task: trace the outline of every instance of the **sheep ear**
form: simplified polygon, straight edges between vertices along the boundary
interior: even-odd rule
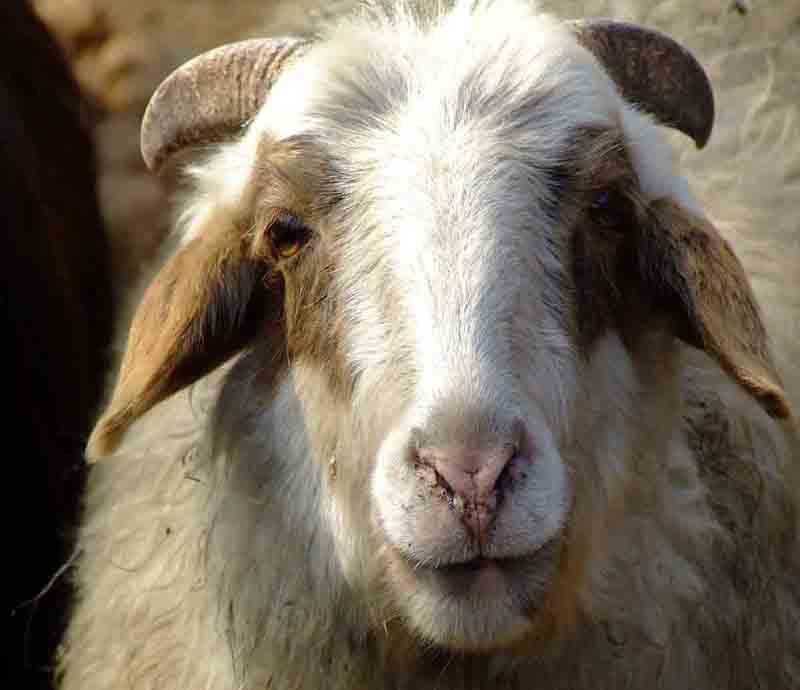
[[[791,415],[789,402],[780,382],[769,351],[768,340],[758,307],[743,268],[729,245],[710,222],[685,210],[675,202],[661,199],[652,203],[649,208],[650,221],[641,224],[637,252],[639,280],[659,311],[668,313],[676,335],[689,344],[705,351],[774,418],[787,418]]]
[[[95,427],[87,446],[87,457],[92,460],[113,452],[129,426],[157,403],[202,377],[246,346],[269,316],[266,312],[280,303],[268,290],[269,265],[249,256],[239,237],[227,236],[198,237],[177,251],[154,278],[135,313],[116,386],[109,406]]]

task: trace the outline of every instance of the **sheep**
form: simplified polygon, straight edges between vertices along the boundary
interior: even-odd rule
[[[3,388],[10,449],[8,469],[15,501],[8,517],[20,526],[10,531],[8,581],[7,686],[20,689],[52,688],[52,658],[65,627],[71,590],[65,578],[48,587],[48,583],[72,551],[85,472],[83,449],[103,390],[105,353],[111,334],[110,277],[107,264],[107,241],[97,199],[94,154],[85,101],[55,41],[26,2],[4,2],[0,4],[0,26],[15,28],[4,32],[2,69],[0,75],[0,202],[5,242],[3,281],[4,342],[9,373]]]
[[[134,316],[114,391],[89,440],[90,473],[76,577],[81,593],[59,662],[63,690],[111,688],[341,688],[706,688],[797,687],[800,683],[797,435],[798,347],[797,245],[766,223],[756,229],[716,223],[692,193],[661,124],[687,135],[701,148],[711,135],[715,101],[705,72],[689,51],[655,30],[614,21],[561,21],[517,0],[496,0],[432,9],[426,5],[368,6],[308,39],[256,39],[219,48],[183,65],[156,90],[142,124],[142,155],[153,170],[183,162],[192,185],[182,202],[175,247],[147,288]]]

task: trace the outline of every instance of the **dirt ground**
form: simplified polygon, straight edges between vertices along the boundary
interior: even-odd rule
[[[113,258],[119,295],[137,278],[154,256],[169,224],[169,199],[172,182],[155,178],[147,173],[140,159],[138,130],[141,116],[152,91],[173,68],[201,51],[229,41],[260,35],[309,32],[320,21],[346,9],[350,0],[317,1],[311,0],[35,0],[36,8],[58,36],[73,63],[78,78],[97,104],[96,134],[101,170],[101,202],[112,238]],[[786,145],[798,148],[784,175],[800,180],[800,131],[792,105],[800,103],[800,0],[663,0],[657,3],[631,0],[543,0],[543,8],[564,16],[608,16],[642,22],[661,28],[694,50],[711,74],[716,88],[724,93],[719,109],[717,131],[732,127],[743,128],[752,104],[765,97],[764,84],[771,80],[767,103],[761,110],[761,116],[773,109],[785,121]],[[776,196],[776,214],[797,217],[800,201],[795,194]],[[712,155],[726,155],[712,139]]]

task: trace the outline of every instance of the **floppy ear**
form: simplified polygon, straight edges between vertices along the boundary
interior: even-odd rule
[[[639,225],[636,251],[638,279],[656,307],[670,316],[677,337],[707,353],[774,418],[788,418],[792,412],[771,357],[766,332],[753,294],[743,268],[729,245],[710,222],[687,211],[674,201],[662,199],[650,204],[647,221]]]
[[[282,302],[280,295],[281,287],[273,280],[269,263],[249,256],[239,233],[232,230],[196,238],[177,251],[156,276],[135,313],[116,386],[110,404],[96,426],[89,440],[87,454],[90,461],[114,451],[126,429],[139,417],[160,401],[194,382],[242,349],[270,318],[278,321]]]

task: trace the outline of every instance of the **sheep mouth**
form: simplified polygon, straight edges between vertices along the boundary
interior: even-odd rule
[[[502,592],[508,585],[509,577],[512,576],[518,565],[518,559],[493,559],[482,557],[478,557],[469,561],[429,568],[431,576],[439,581],[439,585],[445,588],[449,595],[462,596],[475,592],[487,595]]]
[[[486,569],[499,567],[500,563],[504,560],[517,560],[515,559],[495,559],[480,556],[461,563],[447,564],[433,567],[433,569],[443,574],[452,574],[457,575],[475,573]]]
[[[388,575],[398,605],[408,626],[419,636],[437,647],[464,652],[482,653],[509,648],[527,636],[534,629],[548,596],[555,586],[562,541],[556,537],[534,551],[519,556],[492,558],[482,555],[455,563],[417,563],[395,550]]]
[[[434,563],[416,561],[407,557],[404,558],[414,577],[423,581],[433,582],[449,596],[495,595],[512,590],[520,594],[541,590],[543,585],[548,582],[555,571],[559,541],[557,535],[529,553],[520,556],[493,558],[481,555],[460,562]]]
[[[396,547],[394,549],[408,564],[414,571],[432,571],[444,574],[466,574],[478,572],[484,569],[496,567],[501,568],[512,568],[521,564],[531,563],[549,555],[556,549],[561,537],[561,532],[553,535],[528,551],[517,555],[510,555],[494,556],[479,552],[474,555],[459,560],[455,559],[431,559],[421,560]]]
[[[479,556],[462,562],[438,564],[432,565],[411,561],[413,569],[418,572],[425,570],[446,577],[469,577],[493,570],[503,570],[512,567],[521,558],[491,558],[483,556]]]

